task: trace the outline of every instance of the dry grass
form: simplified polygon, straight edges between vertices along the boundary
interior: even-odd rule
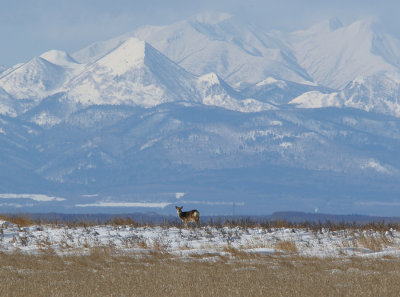
[[[22,227],[26,227],[34,225],[34,224],[38,223],[38,222],[34,220],[27,214],[22,214],[20,215],[1,215],[0,218],[1,219],[18,225]]]
[[[281,251],[292,253],[297,253],[297,247],[295,242],[291,240],[282,240],[284,241],[279,241],[275,244],[275,248]]]
[[[0,219],[10,222],[17,225],[21,227],[26,227],[34,225],[38,225],[49,224],[53,226],[66,226],[71,228],[78,227],[84,227],[86,228],[101,225],[122,226],[126,225],[135,226],[144,226],[146,225],[141,225],[134,221],[132,218],[128,217],[115,216],[106,221],[101,223],[95,219],[82,217],[77,220],[72,220],[63,222],[57,219],[49,219],[38,217],[34,218],[29,214],[1,214]]]
[[[87,256],[59,256],[48,254],[37,256],[14,254],[0,254],[0,296],[151,296],[325,296],[400,296],[400,276],[400,259],[349,259],[345,260],[306,258],[296,256],[286,257],[259,256],[259,257],[230,260],[222,257],[215,262],[205,262],[200,259],[182,261],[163,254],[143,255],[139,258],[125,255],[115,255],[113,250],[96,249]]]

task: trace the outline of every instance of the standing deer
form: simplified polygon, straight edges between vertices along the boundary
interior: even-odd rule
[[[180,207],[176,206],[177,213],[179,217],[185,225],[186,227],[188,222],[195,222],[199,227],[200,223],[199,224],[200,213],[196,210],[191,210],[187,212],[182,212],[182,210],[183,206]]]

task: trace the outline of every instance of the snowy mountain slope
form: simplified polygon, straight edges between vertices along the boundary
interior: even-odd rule
[[[330,20],[313,26],[306,30],[294,32],[290,34],[289,39],[298,62],[318,84],[336,89],[342,89],[351,81],[355,79],[359,76],[369,76],[381,72],[387,71],[391,72],[400,70],[400,42],[392,37],[382,33],[376,27],[372,21],[358,21],[346,26],[341,25],[339,21],[335,20]]]
[[[18,67],[6,74],[3,73],[0,79],[0,86],[16,99],[35,99],[37,100],[45,97],[62,86],[69,72],[63,67],[52,63],[40,57],[36,57],[28,62]]]
[[[191,104],[202,104],[218,106],[228,109],[249,112],[264,110],[275,108],[269,104],[243,97],[235,91],[215,74],[208,74],[198,78],[170,60],[147,43],[133,37],[127,39],[95,61],[90,63],[79,63],[65,52],[54,50],[49,51],[24,64],[16,66],[10,70],[5,71],[0,79],[0,84],[5,90],[2,94],[2,102],[7,102],[7,108],[3,105],[4,114],[17,114],[13,106],[17,104],[12,102],[5,94],[7,90],[10,95],[17,99],[29,99],[34,101],[28,106],[25,101],[21,110],[25,112],[23,117],[43,126],[49,126],[54,125],[67,118],[70,114],[83,106],[107,104],[126,104],[150,107],[167,102],[182,101]]]
[[[206,105],[221,107],[229,110],[233,110],[243,112],[256,112],[274,109],[277,109],[277,107],[267,102],[263,102],[250,98],[245,98],[240,94],[236,92],[228,85],[223,81],[214,73],[209,73],[198,78],[196,85],[199,93],[199,97],[202,98],[202,103]]]
[[[368,111],[374,111],[400,117],[400,72],[388,73],[390,72],[384,72],[365,77],[359,77],[348,84],[344,89],[341,94],[345,101],[344,105],[347,107],[359,108]]]
[[[319,91],[323,93],[328,93],[333,92],[333,90],[315,85],[311,84],[299,84],[294,82],[282,80],[278,80],[271,77],[269,77],[264,80],[243,90],[241,93],[246,96],[259,100],[263,102],[268,102],[272,103],[276,105],[282,105],[286,104],[290,101],[299,96],[305,93],[313,91]]]
[[[18,102],[15,101],[5,90],[0,87],[0,114],[2,115],[6,115],[14,117],[17,115],[18,107]]]
[[[302,82],[311,80],[307,73],[298,65],[295,58],[284,41],[253,26],[241,23],[231,17],[212,22],[200,16],[191,20],[170,26],[156,28],[152,27],[145,27],[137,30],[135,34],[148,42],[172,59],[193,73],[202,74],[209,72],[216,72],[226,81],[236,87],[256,83],[270,76],[280,79]]]
[[[308,81],[311,79],[303,69],[298,65],[294,56],[284,42],[272,33],[268,34],[257,28],[239,22],[226,14],[206,17],[198,16],[190,20],[180,22],[166,26],[146,26],[109,41],[96,43],[74,54],[73,57],[82,62],[94,61],[102,56],[131,36],[135,36],[147,42],[187,70],[197,75],[201,75],[213,72],[217,73],[220,77],[235,87],[242,85],[257,83],[269,76],[300,82]]]
[[[182,101],[192,103],[211,105],[242,111],[256,111],[274,108],[270,105],[251,99],[241,100],[241,95],[232,89],[215,74],[211,73],[200,77],[191,74],[170,60],[144,41],[132,37],[125,41],[95,62],[89,65],[86,69],[67,84],[66,88],[70,90],[67,95],[74,100],[86,105],[91,104],[131,104],[146,107],[150,107],[169,102]]]
[[[201,15],[189,20],[165,26],[146,26],[108,41],[96,43],[74,54],[75,58],[83,62],[95,61],[113,50],[133,35],[148,42],[178,64],[193,73],[204,75],[210,72],[214,73],[235,87],[241,89],[243,98],[252,98],[268,103],[285,104],[300,96],[301,106],[306,107],[321,106],[350,106],[395,115],[398,111],[392,112],[393,92],[383,87],[392,83],[390,77],[400,72],[400,41],[389,35],[382,32],[376,24],[369,20],[360,20],[345,26],[336,18],[317,24],[306,30],[285,34],[274,31],[267,32],[255,26],[240,23],[237,19],[225,14]],[[372,82],[376,76],[387,77],[389,81],[380,83],[381,89],[376,85],[367,87],[374,89],[373,96],[378,97],[375,108],[371,92],[369,107],[350,103],[354,98],[359,96],[357,89],[347,87],[351,82],[362,78]],[[341,93],[336,101],[336,92]],[[302,94],[320,91],[320,96],[316,93]],[[341,105],[341,101],[349,103]]]
[[[36,124],[42,127],[49,128],[53,126],[58,124],[69,117],[69,115],[81,108],[80,104],[70,99],[66,93],[61,92],[44,98],[36,105],[24,113],[20,115],[20,118]]]
[[[339,90],[360,75],[367,76],[384,71],[398,71],[400,66],[400,41],[382,32],[371,20],[361,20],[344,27],[338,19],[332,19],[315,25],[308,29],[287,34],[272,31],[268,32],[257,27],[241,23],[231,16],[217,14],[216,16],[198,16],[189,20],[165,26],[146,26],[108,41],[96,43],[74,54],[75,59],[84,62],[93,61],[101,57],[131,36],[136,36],[146,41],[187,70],[198,75],[214,72],[235,87],[258,83],[269,77],[300,83],[313,81],[323,86]]]
[[[342,97],[338,92],[328,93],[323,93],[319,91],[310,91],[304,93],[290,101],[289,104],[292,104],[299,108],[313,108],[336,107],[344,107],[344,101]]]
[[[288,103],[294,104],[298,107],[305,108],[338,107],[348,107],[385,114],[393,116],[400,117],[400,72],[391,73],[387,72],[377,74],[366,77],[360,77],[352,81],[340,92],[324,93],[317,91],[306,92],[292,100]]]
[[[41,56],[36,57],[24,64],[18,64],[0,74],[0,86],[4,89],[16,99],[33,99],[38,101],[43,98],[56,92],[60,91],[65,83],[69,79],[77,74],[83,69],[84,65],[79,64],[65,52],[56,50],[52,50],[42,54]]]
[[[184,85],[195,78],[184,70],[158,52],[148,44],[135,38],[130,38],[115,49],[95,62],[91,64],[81,73],[68,83],[67,88],[70,89],[69,95],[76,100],[84,104],[117,104],[125,102],[149,107],[173,100],[189,100],[190,96],[190,86]]]
[[[75,60],[67,53],[63,51],[57,50],[50,50],[40,55],[40,57],[56,65],[63,66],[65,66],[71,68],[80,67],[76,64],[80,64]]]

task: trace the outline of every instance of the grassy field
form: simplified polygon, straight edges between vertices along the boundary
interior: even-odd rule
[[[5,227],[0,229],[0,244],[4,251],[0,253],[0,296],[177,296],[375,296],[400,296],[400,257],[383,256],[375,257],[372,252],[381,251],[387,246],[397,248],[398,244],[390,234],[400,226],[377,223],[364,225],[344,224],[313,224],[293,225],[285,221],[265,222],[262,226],[243,220],[240,224],[229,222],[222,224],[214,223],[214,233],[206,233],[211,230],[209,226],[204,227],[205,236],[210,236],[219,242],[219,235],[225,232],[222,226],[241,226],[244,236],[250,227],[263,228],[268,235],[268,228],[308,228],[312,239],[319,238],[323,234],[329,238],[334,238],[334,230],[347,230],[351,240],[345,241],[349,248],[366,248],[371,252],[357,257],[348,256],[340,257],[326,256],[322,258],[301,256],[298,249],[300,241],[290,239],[274,241],[275,253],[248,253],[242,248],[235,248],[227,243],[221,244],[222,250],[214,254],[193,254],[189,257],[175,254],[161,245],[159,240],[150,246],[144,244],[133,247],[143,251],[130,252],[119,249],[111,241],[109,245],[85,246],[84,253],[50,242],[42,248],[34,250],[39,254],[34,255],[21,250],[24,246],[22,241],[32,244],[34,237],[28,237],[23,227],[36,225],[42,229],[50,228],[46,224],[61,230],[66,242],[78,228],[83,227],[83,233],[75,233],[75,241],[83,240],[86,233],[94,233],[96,222],[85,221],[67,222],[45,222],[34,220],[28,216],[1,217],[18,225],[16,231]],[[114,227],[108,232],[116,232],[115,239],[125,232],[117,226],[128,225],[132,227],[141,226],[127,218],[114,218],[106,224]],[[194,236],[204,229],[189,228],[188,232],[176,230],[177,234]],[[161,235],[168,231],[168,225],[161,228]],[[167,237],[161,239],[162,244],[174,237]],[[180,246],[177,252],[185,252],[185,246]],[[375,229],[377,233],[361,232]],[[173,227],[182,228],[181,224]],[[332,230],[329,234],[324,229]]]
[[[52,254],[32,255],[14,253],[10,254],[0,253],[0,296],[400,296],[400,259],[394,258],[364,259],[359,258],[333,259],[302,258],[298,256],[251,256],[239,253],[229,258],[218,256],[212,261],[203,261],[202,257],[188,260],[174,258],[170,255],[161,253],[141,256],[116,255],[110,250],[93,249],[90,255],[82,256],[58,256]]]

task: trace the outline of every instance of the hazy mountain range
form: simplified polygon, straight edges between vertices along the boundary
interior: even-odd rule
[[[279,210],[291,210],[384,215],[397,215],[400,210],[400,156],[400,41],[382,31],[374,22],[362,20],[345,26],[336,18],[292,33],[264,30],[254,25],[244,24],[226,14],[198,16],[192,19],[165,26],[146,26],[110,40],[96,43],[74,53],[52,50],[8,69],[0,67],[0,203],[4,210],[80,212],[125,212],[145,207],[154,207],[157,212],[170,213],[175,203],[197,208],[206,214],[264,214]]]

